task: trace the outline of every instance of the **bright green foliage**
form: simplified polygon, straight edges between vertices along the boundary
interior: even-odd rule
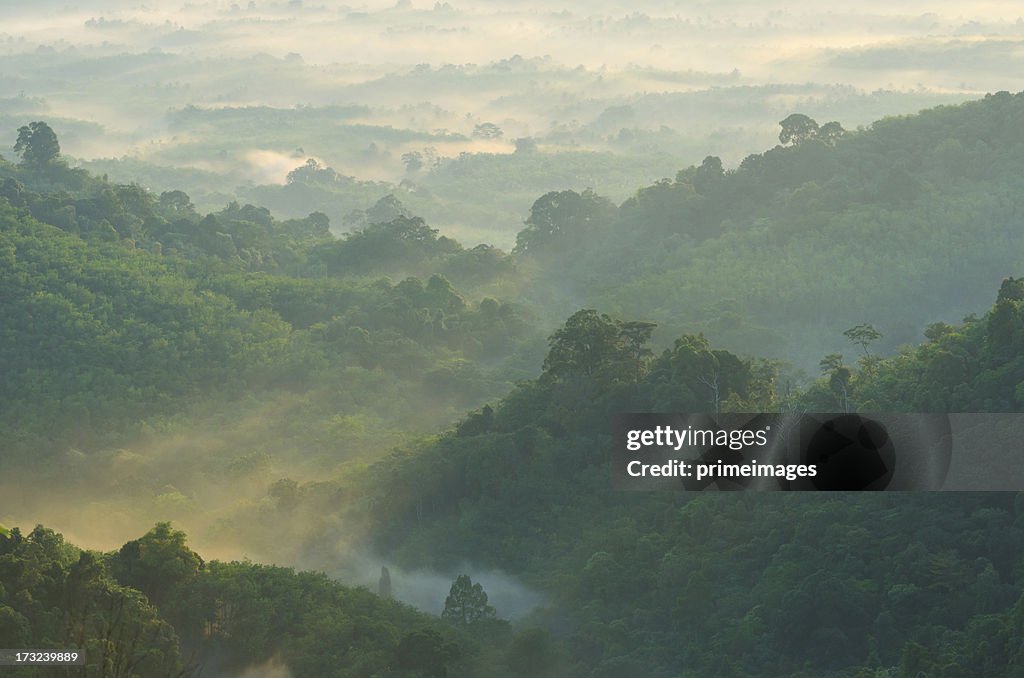
[[[0,384],[1,423],[14,443],[45,430],[52,439],[84,446],[94,445],[108,435],[174,402],[214,386],[241,385],[249,373],[282,353],[289,329],[278,317],[266,311],[240,312],[226,297],[198,289],[198,285],[152,255],[116,245],[89,244],[62,231],[17,216],[0,201],[0,250],[8,263],[0,269],[0,285],[5,291],[5,302],[0,308],[0,324],[3,334],[0,357],[10,368]]]
[[[280,223],[264,209],[232,203],[216,214],[197,215],[187,194],[171,190],[156,198],[136,186],[117,186],[67,168],[45,180],[12,167],[0,166],[0,279],[6,294],[0,313],[0,358],[11,367],[0,381],[0,427],[12,452],[35,453],[71,446],[88,451],[129,440],[141,421],[176,415],[201,400],[220,402],[246,394],[270,397],[300,389],[317,394],[306,416],[327,419],[352,406],[338,403],[337,384],[354,379],[344,370],[357,367],[374,384],[365,400],[368,413],[379,398],[394,404],[393,390],[402,390],[400,418],[414,430],[426,430],[506,390],[509,378],[493,361],[506,358],[535,333],[521,308],[489,299],[483,304],[468,303],[441,272],[490,291],[515,274],[508,257],[494,248],[465,249],[414,218],[398,217],[378,242],[373,230],[336,242],[322,213]],[[415,262],[424,279],[358,281],[319,277],[321,254],[331,247],[354,251],[356,265],[331,275],[379,275],[391,266],[407,270]],[[390,214],[401,206],[382,200],[375,212]],[[39,193],[26,186],[48,188],[55,181],[63,190]],[[428,409],[417,404],[428,392],[435,395]],[[380,368],[389,374],[370,377],[367,372]],[[478,364],[491,361],[485,373]]]
[[[109,561],[112,573],[121,582],[143,592],[155,604],[162,607],[170,600],[176,589],[187,584],[196,577],[203,566],[203,561],[196,553],[187,548],[185,532],[172,529],[171,524],[166,522],[158,524],[142,538],[128,542]]]

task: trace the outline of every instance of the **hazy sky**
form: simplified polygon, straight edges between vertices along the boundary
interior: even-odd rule
[[[205,55],[267,53],[280,57],[296,52],[309,64],[347,63],[394,64],[488,63],[517,54],[527,57],[551,56],[559,65],[620,68],[636,65],[726,73],[736,69],[749,78],[782,82],[806,80],[847,82],[867,87],[899,86],[983,90],[994,88],[1020,70],[1024,26],[1022,6],[1011,2],[889,2],[865,0],[856,3],[731,1],[707,2],[481,2],[416,0],[395,2],[212,2],[184,3],[171,10],[166,3],[88,1],[71,4],[62,1],[11,5],[1,9],[0,39],[12,50],[30,49],[39,44],[89,45],[112,51],[158,50]],[[1016,85],[1024,75],[1016,75],[1008,87]]]
[[[988,92],[1024,90],[1024,6],[1013,2],[887,1],[836,2],[732,0],[705,2],[635,0],[584,2],[413,0],[344,3],[319,0],[202,0],[174,5],[143,0],[43,0],[31,4],[0,1],[0,139],[30,120],[45,119],[55,126],[66,154],[81,160],[127,157],[154,165],[209,171],[225,177],[226,191],[246,182],[282,184],[290,169],[312,156],[348,175],[397,183],[405,177],[401,155],[428,147],[451,159],[463,152],[512,153],[515,137],[537,137],[546,151],[595,150],[646,157],[666,153],[670,160],[650,164],[652,175],[625,176],[616,182],[578,177],[575,183],[541,177],[537,189],[597,187],[619,200],[639,186],[715,153],[730,166],[776,143],[778,120],[797,110],[854,128],[882,117],[980,97]],[[253,114],[234,122],[208,114],[211,109],[259,106],[288,110],[292,118]],[[365,106],[365,114],[313,118],[300,111],[333,106]],[[506,138],[493,144],[469,138],[482,121],[501,125]],[[510,214],[478,218],[481,223],[507,217],[502,233],[520,226],[526,198]],[[180,116],[189,105],[203,108],[207,116]],[[139,178],[110,168],[121,182]],[[624,129],[638,141],[619,144]],[[166,188],[178,178],[168,178],[150,188]],[[226,196],[219,191],[209,201],[223,205]]]

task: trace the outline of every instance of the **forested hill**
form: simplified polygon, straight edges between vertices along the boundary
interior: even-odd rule
[[[517,273],[510,256],[487,246],[467,250],[406,212],[395,200],[382,200],[373,216],[378,221],[341,240],[329,233],[325,216],[315,213],[302,220],[277,221],[265,209],[232,203],[217,213],[199,215],[180,191],[153,195],[134,185],[115,185],[51,159],[44,163],[0,164],[0,283],[4,300],[0,308],[0,359],[6,367],[0,380],[0,424],[9,462],[22,455],[38,457],[70,448],[90,452],[173,427],[175,419],[224,410],[223,404],[247,398],[249,412],[269,404],[311,423],[294,442],[308,459],[339,444],[323,427],[341,411],[359,429],[379,438],[378,451],[408,432],[426,433],[486,399],[505,392],[513,379],[525,375],[515,355],[540,339],[524,306],[491,297],[514,289]]]
[[[855,363],[833,356],[821,362],[822,376],[806,390],[788,392],[769,362],[743,360],[695,335],[684,335],[660,355],[644,350],[651,324],[621,321],[593,311],[578,311],[552,336],[543,374],[495,405],[471,414],[441,439],[382,463],[345,491],[365,495],[356,506],[372,504],[372,512],[353,512],[352,521],[369,522],[378,547],[399,561],[444,567],[466,560],[510,569],[553,597],[547,623],[567,630],[566,641],[590,676],[821,675],[865,676],[891,668],[889,675],[1001,676],[1024,660],[1020,638],[1023,582],[1018,555],[1024,547],[1024,494],[745,495],[614,492],[611,488],[609,423],[615,413],[637,411],[844,411],[1021,411],[1024,407],[1024,283],[1007,279],[991,312],[958,326],[932,325],[928,342],[885,360],[868,351]],[[993,433],[992,444],[1020,446]]]
[[[871,323],[882,332],[884,350],[918,341],[926,324],[939,320],[953,322],[985,305],[1002,278],[1016,274],[1024,242],[1024,96],[1002,92],[959,106],[944,106],[906,117],[882,119],[865,129],[845,132],[840,125],[793,114],[783,122],[779,147],[747,157],[738,167],[726,170],[715,156],[644,189],[618,207],[592,193],[552,192],[536,202],[516,250],[542,270],[541,291],[562,300],[562,317],[583,306],[660,321],[668,339],[681,331],[702,332],[721,345],[750,354],[787,358],[807,369],[840,346],[842,330],[859,323]]]
[[[1004,676],[1024,661],[1024,585],[1018,557],[1024,545],[1024,496],[1018,493],[832,494],[730,494],[616,493],[610,490],[608,419],[612,413],[631,410],[824,410],[886,397],[885,407],[1021,411],[1019,383],[1024,383],[1024,282],[1007,279],[990,313],[957,326],[933,324],[927,342],[886,360],[868,352],[854,365],[832,356],[822,362],[822,378],[803,391],[786,391],[771,362],[746,360],[688,334],[658,355],[645,348],[654,326],[583,310],[552,335],[542,374],[499,402],[472,413],[445,434],[339,480],[280,487],[252,518],[274,536],[308,523],[307,546],[329,562],[343,556],[330,546],[359,534],[385,559],[407,567],[445,570],[470,562],[514,573],[545,596],[542,609],[513,629],[484,614],[437,622],[364,591],[345,589],[321,576],[244,563],[205,563],[184,545],[184,535],[165,525],[105,556],[77,551],[43,528],[0,535],[0,629],[11,638],[68,638],[151,670],[148,675],[175,675],[180,665],[198,661],[226,669],[279,660],[299,675],[664,677],[717,675],[868,676]],[[124,612],[112,618],[101,605],[113,600]],[[718,378],[717,404],[703,376]]]
[[[442,675],[455,666],[453,642],[473,661],[455,675],[588,676],[900,675],[1001,676],[1021,666],[1023,509],[1019,495],[733,496],[611,493],[607,454],[610,415],[626,411],[1021,411],[1024,407],[1024,285],[1020,273],[1024,97],[999,94],[971,104],[878,123],[855,133],[795,115],[783,122],[783,144],[726,172],[713,157],[617,206],[591,193],[555,192],[539,198],[512,255],[486,246],[469,249],[441,235],[393,199],[381,199],[360,229],[336,239],[322,214],[283,221],[250,204],[199,215],[185,194],[118,185],[63,165],[44,123],[26,129],[20,164],[0,162],[0,464],[0,516],[45,516],[101,541],[172,517],[205,543],[347,575],[361,558],[451,573],[465,564],[505,570],[542,593],[542,607],[515,638],[492,625],[461,624],[457,639],[430,619],[318,577],[247,565],[200,564],[167,527],[108,555],[81,554],[45,530],[0,536],[0,628],[6,637],[57,638],[68,592],[118,601],[148,637],[158,676],[186,664],[173,645],[220,641],[239,657],[257,644],[266,660],[280,637],[282,658],[300,675],[323,675],[313,645],[329,648],[340,675]],[[803,383],[772,359],[787,354],[821,375]],[[71,632],[104,634],[105,616],[88,613]],[[559,316],[545,358],[540,318]],[[402,640],[421,630],[405,648],[427,663],[401,666]],[[183,588],[162,585],[185,569]],[[289,629],[271,624],[283,608]]]
[[[475,673],[478,661],[501,661],[486,656],[486,649],[466,642],[455,628],[385,596],[340,585],[319,574],[243,562],[206,562],[186,545],[185,534],[163,523],[111,553],[82,550],[66,542],[61,535],[40,526],[25,535],[15,528],[0,535],[0,640],[14,648],[46,647],[79,650],[87,655],[82,675],[151,678],[180,678],[184,676],[315,676],[345,678],[445,676],[449,665]],[[13,678],[43,675],[35,668],[4,668]],[[494,620],[494,632],[507,637],[506,625]]]
[[[530,309],[515,300],[521,276],[511,255],[485,245],[469,248],[443,236],[390,197],[369,209],[365,226],[338,239],[322,214],[281,221],[261,207],[231,203],[215,213],[200,214],[181,191],[154,194],[134,185],[120,185],[64,165],[49,126],[40,122],[18,134],[35,140],[18,163],[0,161],[0,460],[0,522],[55,524],[89,546],[121,541],[159,520],[180,520],[200,546],[227,545],[228,552],[293,564],[305,529],[274,535],[252,518],[252,505],[275,501],[297,483],[375,460],[395,445],[445,427],[467,410],[508,392],[517,379],[532,376],[543,353],[543,336]],[[225,527],[220,518],[237,512],[245,525]]]

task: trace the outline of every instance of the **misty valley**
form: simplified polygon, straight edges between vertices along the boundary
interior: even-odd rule
[[[1020,413],[1024,407],[1024,81],[1019,68],[1024,19],[977,3],[864,3],[855,10],[828,3],[529,3],[197,2],[167,11],[118,0],[46,1],[33,8],[0,6],[0,650],[81,650],[80,667],[0,666],[3,676],[674,678],[705,676],[1000,677],[1024,673],[1024,492],[621,492],[612,487],[613,420],[621,413]],[[977,433],[982,448],[1019,450],[1015,429],[996,423]],[[1007,486],[1024,486],[1024,468],[1005,473]]]

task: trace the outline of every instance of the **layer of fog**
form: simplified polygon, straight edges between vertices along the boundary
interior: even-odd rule
[[[541,594],[525,585],[516,578],[502,571],[480,567],[471,563],[463,563],[444,572],[425,568],[403,568],[385,559],[362,550],[351,550],[342,541],[335,566],[326,570],[328,574],[342,581],[378,592],[383,567],[387,568],[390,580],[390,593],[392,597],[433,615],[442,614],[451,586],[457,577],[464,574],[469,575],[474,584],[479,583],[488,597],[488,604],[493,607],[498,618],[512,620],[521,619],[540,606],[543,601]],[[324,569],[323,562],[314,561],[306,564],[312,569]]]
[[[0,478],[0,524],[27,532],[39,523],[61,533],[70,544],[110,553],[147,532],[156,522],[169,521],[188,535],[189,545],[207,560],[242,560],[323,572],[347,585],[377,591],[382,567],[390,569],[393,597],[431,614],[440,615],[454,578],[463,573],[482,584],[500,618],[518,620],[541,603],[541,596],[506,573],[466,562],[442,571],[425,567],[405,567],[371,549],[372,536],[365,533],[360,505],[372,514],[376,500],[355,500],[331,481],[361,469],[407,439],[401,432],[384,433],[371,424],[335,430],[328,453],[317,455],[307,448],[308,443],[282,429],[292,408],[309,406],[302,398],[277,397],[260,406],[242,406],[241,413],[214,412],[206,420],[193,415],[182,427],[153,431],[124,448],[85,453],[71,449],[42,467],[21,468]],[[435,430],[442,423],[437,419],[425,430]]]
[[[37,3],[30,10],[9,6],[0,10],[8,51],[20,51],[38,44],[93,46],[110,52],[156,49],[206,56],[243,55],[262,52],[281,57],[295,53],[311,64],[352,63],[372,64],[487,63],[519,53],[527,57],[549,55],[562,65],[619,68],[634,65],[672,70],[739,70],[774,81],[792,80],[791,59],[820,52],[890,45],[898,41],[1012,38],[1024,36],[1020,7],[1000,2],[888,2],[869,0],[855,4],[804,0],[784,2],[704,2],[680,1],[517,3],[401,1],[343,3],[307,1],[202,2],[176,6],[95,0],[68,5],[55,2],[42,14]],[[884,74],[877,72],[858,76],[877,86],[885,84]],[[901,70],[898,60],[887,63],[882,70]],[[933,76],[950,64],[932,63]],[[827,65],[827,60],[815,59],[817,69]]]
[[[248,667],[232,678],[292,678],[293,674],[284,662],[279,657],[274,657],[262,663],[253,665]],[[217,673],[215,670],[212,675],[217,678]]]
[[[610,103],[632,102],[644,95],[706,91],[727,87],[810,82],[849,85],[865,92],[884,90],[954,94],[967,98],[988,91],[1024,87],[1024,71],[1020,69],[1024,24],[1012,3],[863,2],[856,5],[803,2],[717,2],[492,3],[372,2],[364,3],[260,2],[196,2],[170,9],[127,2],[50,3],[48,11],[0,8],[0,81],[6,91],[41,102],[30,113],[95,122],[108,132],[101,143],[75,135],[66,140],[66,151],[78,157],[160,155],[160,147],[185,142],[169,132],[165,113],[185,106],[318,105],[354,103],[370,107],[365,122],[428,132],[440,128],[465,135],[482,119],[507,125],[507,137],[545,134],[558,124],[588,124]],[[678,109],[639,123],[652,129],[662,124],[693,135],[718,119],[702,110],[681,121]],[[408,106],[435,105],[434,112],[411,116]],[[764,120],[761,139],[771,140],[774,120]],[[305,148],[307,152],[331,159],[330,148]],[[870,116],[855,115],[846,126],[870,122]],[[789,105],[804,104],[798,91],[789,93]],[[182,159],[162,157],[164,164],[182,164]]]
[[[777,121],[796,110],[855,129],[881,117],[976,97],[988,91],[1024,89],[1024,21],[1012,3],[974,2],[779,2],[607,1],[594,3],[379,1],[344,3],[307,0],[205,1],[172,6],[123,0],[84,0],[73,5],[55,1],[0,7],[0,115],[0,144],[13,143],[15,128],[37,118],[51,122],[67,155],[80,161],[105,159],[97,171],[156,190],[185,189],[201,209],[214,210],[230,200],[250,201],[252,186],[283,184],[289,170],[313,156],[345,176],[404,185],[426,196],[419,212],[447,233],[510,247],[533,199],[548,190],[592,188],[618,201],[645,185],[714,153],[729,166],[776,143]],[[512,155],[520,137],[533,137],[542,153],[535,162],[510,164],[519,192],[508,196],[500,182],[469,191],[443,169],[409,172],[402,155],[427,151],[451,162],[464,154]],[[634,159],[627,172],[595,162],[593,171],[559,174],[543,156],[591,150]],[[382,189],[323,211],[339,214],[367,207],[392,188]],[[474,137],[478,125],[491,122],[504,132],[498,140]],[[306,206],[283,204],[274,211],[296,217]]]
[[[217,1],[173,6],[129,0],[50,1],[0,4],[0,140],[9,159],[17,126],[43,118],[57,130],[65,153],[79,159],[118,158],[109,168],[113,179],[128,182],[146,168],[154,190],[214,186],[200,206],[211,209],[257,184],[282,184],[289,170],[313,158],[359,180],[407,181],[414,189],[439,195],[431,225],[476,235],[487,231],[498,245],[508,246],[533,199],[549,189],[592,187],[615,198],[714,153],[730,165],[775,143],[777,121],[795,109],[852,128],[882,117],[977,97],[986,91],[1024,89],[1024,23],[1014,2],[866,1],[858,3],[738,0],[714,2],[442,2]],[[311,482],[317,474],[262,451],[256,435],[174,439],[89,460],[90,474],[46,493],[20,482],[0,486],[0,521],[27,526],[44,521],[83,546],[115,548],[161,519],[172,519],[191,533],[203,555],[330,568],[302,550],[302,534],[280,537],[298,518],[282,514],[267,526],[268,486],[284,476]],[[590,149],[640,159],[632,173],[583,172],[558,177],[542,161],[523,163],[516,200],[494,207],[513,187],[498,181],[478,195],[464,190],[457,173],[406,172],[401,156],[430,148],[450,159],[469,152],[513,156],[515,137],[539,139],[539,156]],[[393,568],[394,594],[424,609],[438,611],[454,573],[406,572]],[[497,573],[479,575],[502,616],[512,614],[514,600],[533,600]],[[351,577],[373,588],[381,564],[368,559]],[[474,138],[475,127],[488,121],[502,127],[501,139]],[[389,447],[356,443],[362,455],[381,453]],[[364,209],[381,195],[367,194],[363,203],[338,209]],[[68,468],[86,467],[69,455]],[[325,528],[313,520],[308,533]]]

